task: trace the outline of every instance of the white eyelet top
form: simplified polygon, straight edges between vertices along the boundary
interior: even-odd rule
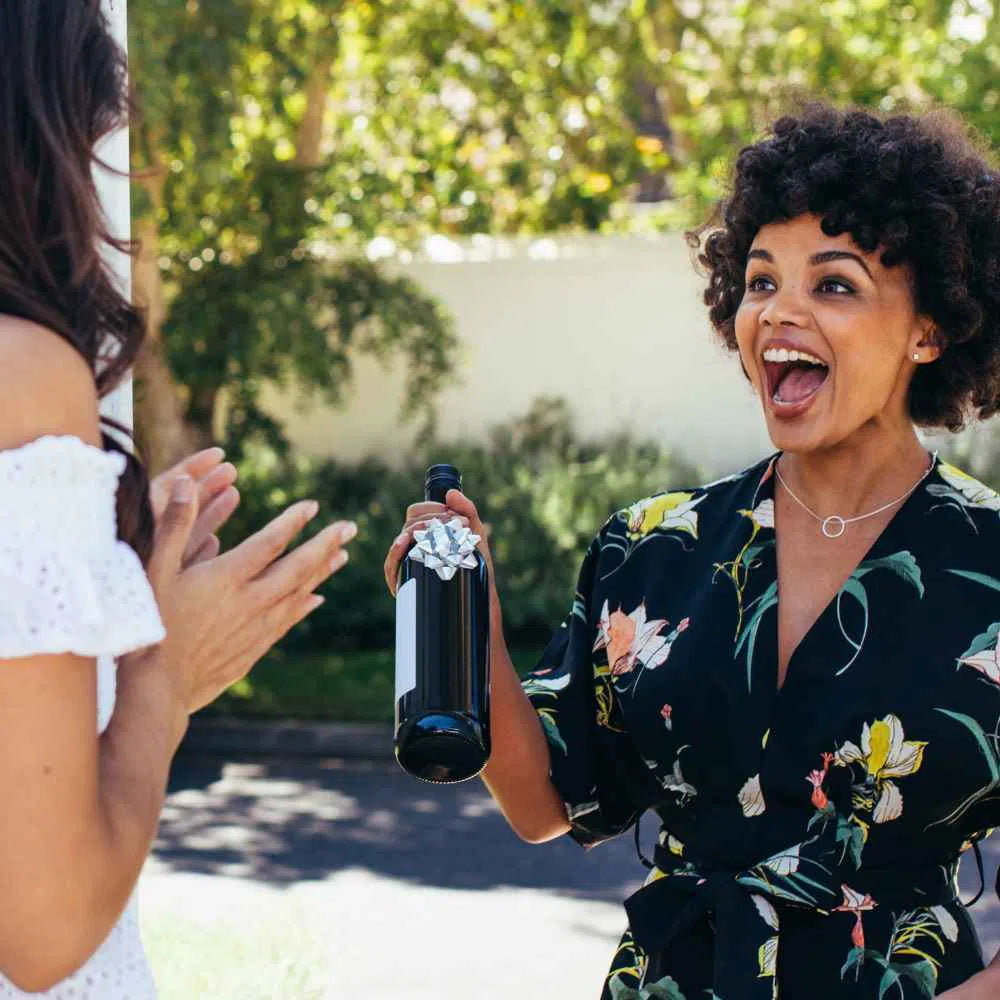
[[[117,539],[116,493],[126,462],[125,456],[95,448],[72,436],[45,436],[20,448],[0,452],[0,660],[40,654],[67,652],[97,658],[98,732],[103,732],[113,714],[115,697],[115,657],[159,642],[166,636],[150,583],[135,550]],[[63,982],[43,993],[24,993],[0,974],[0,998],[46,998],[50,1000],[156,1000],[156,988],[139,937],[134,895],[115,928],[87,963]]]

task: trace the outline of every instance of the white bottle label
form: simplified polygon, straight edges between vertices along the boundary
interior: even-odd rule
[[[396,602],[396,643],[395,666],[395,696],[397,701],[416,687],[416,596],[416,579],[410,579],[398,590]]]

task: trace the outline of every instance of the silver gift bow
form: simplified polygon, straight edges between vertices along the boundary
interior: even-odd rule
[[[457,518],[445,523],[436,518],[430,521],[426,529],[414,531],[415,547],[409,552],[409,558],[435,571],[442,580],[451,580],[460,568],[475,569],[478,565],[475,555],[480,536],[474,533]]]

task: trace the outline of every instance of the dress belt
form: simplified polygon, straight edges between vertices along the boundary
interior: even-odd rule
[[[726,869],[685,856],[680,858],[658,845],[654,858],[657,869],[649,882],[625,902],[633,939],[650,956],[676,941],[711,914],[714,925],[713,992],[721,1000],[771,1000],[778,997],[777,975],[781,911],[788,908],[825,915],[836,909],[858,913],[879,906],[933,906],[954,900],[954,864],[855,869],[849,865],[829,865],[829,857],[810,858],[807,850],[797,847],[744,870]]]

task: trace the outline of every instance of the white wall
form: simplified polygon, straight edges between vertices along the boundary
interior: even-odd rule
[[[443,392],[439,401],[442,431],[479,438],[493,425],[524,413],[536,396],[559,395],[569,400],[580,437],[591,437],[627,427],[638,438],[660,440],[699,462],[708,474],[731,471],[766,453],[770,448],[758,409],[735,359],[716,343],[700,299],[702,282],[695,273],[682,235],[651,238],[587,236],[529,241],[474,240],[454,243],[435,236],[421,257],[392,263],[442,300],[455,318],[464,346],[457,385]],[[347,460],[374,453],[393,460],[405,454],[414,432],[398,421],[404,375],[399,367],[386,371],[370,359],[360,359],[347,407],[338,412],[322,407],[296,413],[297,395],[267,393],[264,404],[284,420],[295,448],[312,456],[331,455]]]

